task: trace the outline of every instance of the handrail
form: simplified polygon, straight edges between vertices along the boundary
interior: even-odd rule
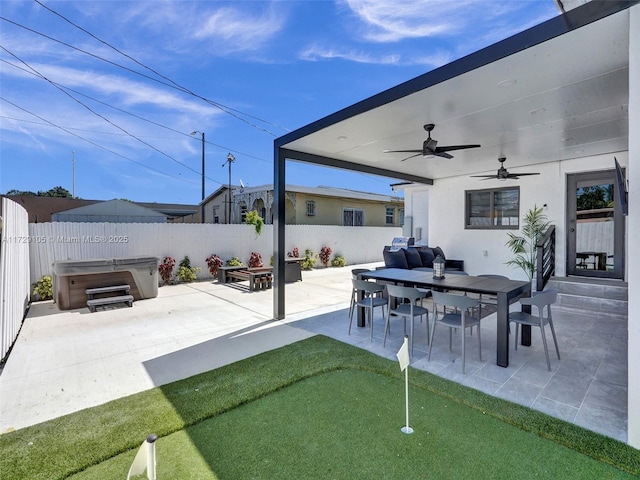
[[[536,291],[542,291],[547,283],[550,277],[555,274],[555,254],[556,232],[555,225],[551,225],[540,239],[536,245]]]

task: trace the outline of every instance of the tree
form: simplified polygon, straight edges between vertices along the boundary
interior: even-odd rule
[[[545,233],[550,224],[542,208],[534,205],[533,209],[528,210],[523,218],[522,236],[508,232],[509,239],[506,244],[514,254],[515,258],[506,262],[507,265],[521,268],[526,274],[531,282],[536,269],[536,263],[537,243]]]
[[[47,191],[39,191],[36,193],[32,191],[22,191],[14,189],[7,191],[6,195],[36,197],[34,196],[43,197],[72,198],[73,198],[70,192],[61,186],[57,186]]]

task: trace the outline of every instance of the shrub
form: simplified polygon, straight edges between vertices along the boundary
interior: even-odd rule
[[[227,259],[226,265],[229,266],[244,266],[244,265],[239,259],[237,256],[235,256],[228,260]]]
[[[183,282],[192,282],[196,280],[197,274],[201,269],[197,267],[191,267],[189,256],[185,256],[180,262],[178,271],[177,275],[179,280]]]
[[[175,261],[172,257],[166,256],[163,260],[159,266],[159,273],[163,281],[163,284],[166,285],[170,283],[173,277],[173,273],[175,266]]]
[[[252,252],[250,258],[248,262],[248,267],[251,268],[263,267],[263,263],[262,258],[260,254],[256,252]]]
[[[206,262],[211,275],[215,277],[218,275],[218,268],[224,264],[222,260],[218,255],[213,254],[208,257],[207,256]]]
[[[340,255],[336,254],[333,261],[331,263],[333,267],[342,267],[346,266],[346,261],[344,257]]]
[[[39,295],[41,300],[49,300],[53,298],[53,292],[52,277],[49,275],[44,275],[39,281],[34,284],[33,291],[34,295]]]
[[[308,249],[306,250],[305,251],[305,255],[302,261],[301,262],[301,268],[304,270],[312,270],[315,265],[317,256],[316,256],[312,250]]]
[[[287,253],[287,256],[293,258],[299,258],[299,249],[296,247],[294,247],[292,251]]]
[[[325,268],[329,266],[330,258],[332,253],[332,249],[331,248],[327,246],[323,246],[320,251],[319,255],[318,255],[320,260],[325,267]]]
[[[254,225],[255,229],[257,235],[260,235],[262,228],[264,224],[264,220],[258,214],[257,210],[254,210],[246,212],[245,219],[244,223],[247,224]]]

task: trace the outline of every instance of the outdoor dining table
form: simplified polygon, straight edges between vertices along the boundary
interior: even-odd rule
[[[505,279],[497,279],[464,275],[450,274],[441,279],[433,279],[433,272],[393,268],[385,268],[377,270],[361,273],[360,278],[369,279],[392,283],[444,291],[449,290],[471,293],[496,295],[497,299],[497,365],[507,368],[509,364],[509,349],[508,345],[509,331],[509,306],[515,298],[530,296],[531,292],[531,282]],[[531,329],[523,324],[522,333],[522,345],[531,345]],[[358,311],[358,326],[364,326],[364,312]],[[531,308],[523,305],[523,311]]]

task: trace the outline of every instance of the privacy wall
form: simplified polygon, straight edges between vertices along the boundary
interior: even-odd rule
[[[2,230],[0,248],[0,332],[1,336],[0,351],[0,359],[4,358],[17,337],[27,308],[30,294],[29,269],[29,232],[28,215],[25,209],[16,203],[6,198],[2,198]]]
[[[51,274],[54,261],[141,256],[172,257],[178,262],[185,256],[189,256],[192,266],[201,268],[198,279],[210,278],[205,259],[212,254],[217,254],[225,261],[236,255],[245,264],[253,251],[260,253],[265,265],[269,265],[273,250],[273,225],[263,225],[261,234],[257,235],[254,226],[242,224],[159,224],[54,222],[29,225],[30,234],[31,282],[37,281],[42,275]],[[286,250],[291,251],[297,246],[302,257],[307,248],[317,254],[324,245],[332,249],[332,259],[337,254],[342,255],[349,264],[367,263],[381,261],[383,247],[390,244],[393,237],[402,235],[401,227],[348,227],[334,226],[288,225],[286,229]]]

